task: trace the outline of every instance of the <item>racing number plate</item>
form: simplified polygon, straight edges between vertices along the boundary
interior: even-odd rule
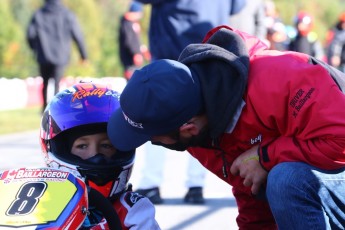
[[[42,229],[46,228],[61,229],[67,228],[75,229],[82,225],[85,218],[85,209],[87,209],[87,192],[86,187],[83,181],[75,177],[68,172],[46,168],[22,168],[18,169],[13,169],[0,172],[0,226],[13,227],[26,227],[25,229],[30,226],[34,229]]]

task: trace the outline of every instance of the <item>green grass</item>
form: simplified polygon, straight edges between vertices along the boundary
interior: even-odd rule
[[[41,108],[39,107],[30,107],[32,108],[18,109],[14,110],[0,111],[0,135],[3,134],[10,134],[12,133],[32,130],[39,130],[40,126],[41,114]]]

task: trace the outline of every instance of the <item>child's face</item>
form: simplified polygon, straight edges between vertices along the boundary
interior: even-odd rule
[[[96,133],[98,134],[89,135],[80,137],[74,141],[71,151],[71,153],[77,156],[78,156],[84,160],[94,156],[99,153],[104,155],[109,158],[113,155],[115,154],[116,150],[108,138],[107,134],[105,133]]]

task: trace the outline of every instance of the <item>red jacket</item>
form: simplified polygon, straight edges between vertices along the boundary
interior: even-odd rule
[[[262,49],[260,42],[245,34],[235,30],[243,38],[249,51],[250,61],[248,84],[243,98],[245,105],[232,133],[224,133],[220,139],[220,148],[224,151],[227,164],[228,177],[224,178],[222,170],[223,162],[221,152],[212,149],[196,148],[190,148],[189,152],[207,168],[233,187],[233,193],[236,199],[239,210],[237,222],[241,229],[275,229],[276,227],[267,202],[262,200],[255,199],[251,194],[250,187],[244,187],[242,177],[230,175],[230,167],[235,158],[255,145],[260,144],[260,163],[268,172],[276,165],[282,162],[304,162],[323,169],[337,169],[345,166],[345,96],[324,67],[310,63],[310,57],[302,53],[288,52],[282,52]],[[216,28],[205,37],[206,41],[210,35],[220,28]]]

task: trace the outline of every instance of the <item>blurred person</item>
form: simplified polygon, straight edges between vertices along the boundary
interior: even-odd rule
[[[105,85],[84,82],[76,84],[56,94],[48,104],[42,116],[40,137],[44,160],[48,167],[69,172],[75,176],[83,179],[86,185],[96,190],[108,200],[110,206],[116,211],[121,229],[160,229],[155,219],[155,208],[149,199],[131,191],[131,186],[128,182],[130,178],[135,157],[135,149],[128,151],[118,151],[111,143],[107,135],[107,124],[111,113],[119,107],[119,94]],[[89,206],[89,213],[81,229],[89,229],[93,230],[104,229],[109,229],[107,221],[104,217],[108,215],[101,212],[96,206]]]
[[[147,48],[141,41],[141,28],[140,21],[143,16],[143,8],[141,3],[134,1],[132,1],[127,12],[121,17],[119,29],[119,53],[120,59],[124,69],[124,76],[128,81],[132,75],[134,70],[139,67],[143,65],[144,59],[149,60],[150,56],[149,52]]]
[[[337,68],[343,72],[345,72],[345,18],[345,12],[344,12],[339,15],[338,20],[336,24],[327,34],[327,59],[329,64]]]
[[[264,2],[265,16],[265,25],[267,29],[266,40],[268,47],[272,50],[278,50],[283,51],[288,49],[289,42],[289,38],[287,30],[287,27],[283,22],[279,16],[279,14],[276,8],[274,1],[270,0],[265,0]]]
[[[143,147],[145,154],[144,162],[139,174],[140,176],[136,192],[144,195],[150,199],[152,203],[156,204],[160,204],[164,202],[164,198],[162,200],[160,188],[163,182],[164,178],[164,173],[166,158],[166,149],[162,148],[161,146],[153,145],[149,142],[146,142]],[[188,190],[183,199],[184,203],[195,204],[202,204],[206,202],[203,196],[203,188],[205,184],[205,180],[206,172],[205,168],[193,157],[189,155],[187,165],[185,185]]]
[[[325,53],[316,33],[312,30],[313,28],[314,20],[312,16],[308,13],[304,11],[300,11],[296,16],[294,22],[294,26],[296,33],[291,39],[289,45],[288,50],[293,51],[304,53],[312,56],[320,60],[325,61]]]
[[[287,26],[283,22],[277,21],[273,24],[273,26],[267,29],[267,33],[266,38],[267,38],[267,42],[269,49],[274,50],[284,51],[288,50],[290,39],[288,35]]]
[[[229,23],[229,16],[238,13],[243,9],[247,2],[247,0],[170,0],[135,0],[138,2],[151,5],[151,12],[149,30],[149,48],[152,56],[152,60],[167,58],[177,60],[179,55],[183,48],[192,43],[201,42],[205,33],[211,28],[215,26]]]
[[[112,143],[122,150],[135,148],[149,141],[166,148],[182,151],[186,150],[196,158],[208,169],[230,185],[238,207],[238,215],[236,219],[239,229],[343,229],[345,225],[345,84],[344,73],[309,55],[297,52],[269,50],[262,41],[248,34],[226,26],[219,26],[207,33],[202,44],[190,44],[181,53],[178,61],[167,59],[155,61],[134,72],[133,76],[121,94],[120,101],[121,107],[112,114],[108,124],[108,134]]]
[[[149,30],[149,49],[151,53],[152,61],[167,58],[177,60],[180,53],[188,44],[201,42],[205,33],[215,26],[223,24],[228,24],[230,15],[240,12],[246,4],[246,0],[144,0],[136,0],[139,2],[151,5],[151,12]],[[149,143],[145,147],[145,164],[142,170],[142,180],[139,184],[140,186],[136,191],[150,198],[153,203],[158,204],[163,202],[160,192],[160,185],[165,163],[154,159],[161,159],[157,154],[165,154],[165,151],[154,146]],[[184,202],[192,204],[200,204],[204,203],[203,188],[206,171],[202,165],[194,160],[192,156],[189,156],[189,165],[186,183],[188,190],[184,198]],[[155,177],[151,175],[158,175]]]
[[[266,39],[267,32],[267,28],[265,22],[266,15],[265,14],[265,8],[264,1],[262,0],[250,0],[250,4],[246,4],[242,10],[238,13],[230,16],[229,23],[230,26],[237,29],[255,36],[265,41]]]
[[[45,0],[43,6],[34,13],[28,26],[26,35],[28,44],[34,53],[36,59],[39,66],[39,71],[43,81],[42,96],[43,100],[42,113],[47,104],[48,97],[47,92],[49,79],[54,79],[54,95],[59,91],[59,83],[64,74],[65,69],[69,62],[71,50],[71,42],[74,41],[78,48],[83,63],[87,61],[87,54],[82,33],[75,14],[65,7],[60,0]]]

